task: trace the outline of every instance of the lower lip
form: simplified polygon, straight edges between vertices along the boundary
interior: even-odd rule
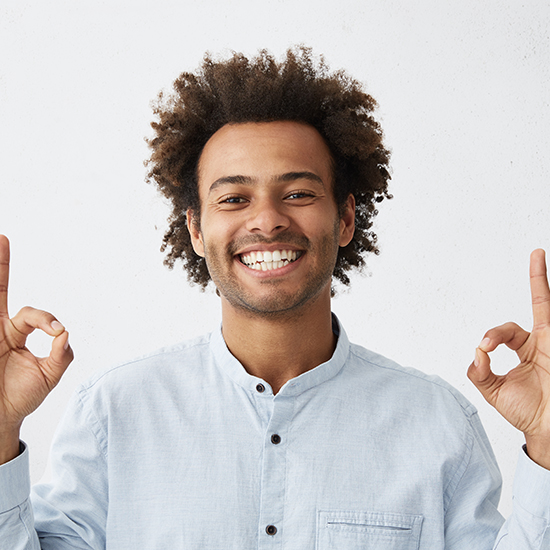
[[[305,256],[305,251],[295,260],[280,268],[265,271],[261,270],[254,269],[249,267],[245,264],[241,262],[238,256],[236,258],[236,262],[245,270],[247,274],[254,276],[261,279],[266,278],[281,276],[285,275],[297,267],[301,260]]]

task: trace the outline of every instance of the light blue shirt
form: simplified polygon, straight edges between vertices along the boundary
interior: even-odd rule
[[[51,457],[52,481],[35,486],[29,500],[28,450],[0,468],[0,546],[1,550],[44,549],[177,550],[181,549],[450,550],[540,550],[550,548],[550,472],[538,467],[521,451],[515,483],[513,515],[504,523],[497,510],[501,479],[495,459],[474,407],[443,380],[401,366],[350,342],[340,326],[337,347],[331,360],[287,382],[275,397],[268,383],[247,373],[227,349],[220,331],[97,374],[77,390],[57,433]]]

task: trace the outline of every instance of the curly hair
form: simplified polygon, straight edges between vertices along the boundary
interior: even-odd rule
[[[171,201],[172,212],[161,250],[168,252],[164,263],[172,269],[176,260],[181,260],[191,282],[197,283],[204,289],[210,280],[205,260],[194,252],[186,225],[186,210],[200,213],[197,168],[203,147],[212,135],[223,126],[230,123],[285,121],[298,121],[313,126],[326,141],[332,156],[333,165],[334,197],[341,213],[349,193],[354,195],[356,202],[356,225],[354,237],[347,247],[340,248],[332,277],[349,286],[348,270],[364,267],[364,257],[369,251],[378,254],[377,237],[371,228],[377,212],[376,204],[391,196],[388,192],[390,152],[384,147],[382,130],[372,114],[377,106],[376,101],[362,90],[362,85],[342,71],[330,72],[322,56],[316,62],[310,48],[302,47],[287,50],[285,60],[278,62],[264,49],[255,58],[247,59],[243,54],[235,53],[228,60],[216,61],[207,52],[197,73],[184,72],[175,81],[171,95],[160,92],[153,108],[157,121],[150,123],[156,135],[146,141],[153,152],[145,163],[148,168],[147,181],[156,183],[161,193]]]

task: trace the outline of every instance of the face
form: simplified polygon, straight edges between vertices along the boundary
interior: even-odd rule
[[[193,221],[192,213],[188,211],[188,225],[195,251],[205,258],[209,272],[226,306],[255,315],[270,316],[293,313],[323,296],[329,301],[331,278],[339,247],[347,245],[353,236],[354,218],[354,200],[350,195],[344,216],[340,219],[332,190],[332,173],[330,152],[321,135],[311,126],[297,122],[279,121],[264,123],[246,123],[226,125],[213,135],[204,147],[199,163],[198,176],[201,207],[200,227]]]

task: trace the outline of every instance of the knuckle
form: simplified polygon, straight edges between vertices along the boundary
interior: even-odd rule
[[[503,327],[496,327],[489,330],[484,334],[483,339],[489,338],[492,341],[500,341],[502,333]]]
[[[17,316],[22,318],[25,323],[27,319],[28,320],[34,320],[35,324],[37,319],[41,319],[45,312],[37,309],[30,306],[24,306],[19,312]]]
[[[484,338],[488,338],[494,342],[498,343],[498,344],[502,343],[516,333],[522,330],[518,324],[514,322],[507,322],[499,326],[493,328],[489,330],[485,333]]]
[[[45,311],[28,306],[24,306],[19,312],[18,315],[24,319],[34,319],[37,323],[44,322],[50,323],[54,318],[51,314]]]

